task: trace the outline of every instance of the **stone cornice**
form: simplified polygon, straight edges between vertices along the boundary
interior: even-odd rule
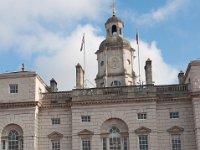
[[[190,94],[192,98],[194,98],[199,97],[200,99],[200,92],[193,92]]]
[[[189,96],[185,96],[187,97],[182,97],[168,98],[158,98],[157,103],[163,103],[170,102],[174,102],[177,101],[175,102],[182,101],[191,101],[191,97]]]
[[[183,132],[184,130],[184,128],[178,126],[174,126],[170,128],[166,131],[169,132],[171,134],[179,134]]]
[[[45,104],[41,105],[41,107],[39,108],[45,109],[58,108],[71,108],[71,103],[59,103],[61,104],[58,103],[56,104]]]
[[[61,140],[59,139],[63,138],[63,134],[62,134],[58,132],[55,131],[50,134],[48,136],[49,139],[54,139],[52,140],[56,139]]]
[[[135,133],[138,134],[149,134],[151,131],[152,130],[146,127],[143,127],[143,126],[135,130]]]
[[[110,99],[98,100],[82,101],[78,101],[72,102],[72,106],[85,105],[103,105],[112,104],[110,105],[115,104],[119,104],[134,103],[148,102],[152,102],[156,101],[156,98],[137,98],[139,99],[135,98],[137,99]]]
[[[39,102],[24,102],[6,103],[0,103],[0,107],[1,109],[18,108],[29,107],[33,107],[37,106],[41,109],[45,109],[58,108],[62,109],[63,108],[67,108],[69,109],[74,106],[80,106],[87,105],[85,106],[92,105],[110,105],[121,104],[140,103],[154,102],[158,103],[175,102],[189,101],[192,99],[189,97],[169,98],[161,98],[163,99],[156,97],[150,97],[132,98],[123,98],[117,97],[119,98],[110,97],[110,99],[91,100],[76,101],[65,103],[47,104],[42,104]]]
[[[6,103],[0,103],[0,108],[2,109],[17,108],[29,107],[33,107],[37,106],[40,107],[41,105],[41,103],[37,101],[32,101],[28,102],[20,102]]]

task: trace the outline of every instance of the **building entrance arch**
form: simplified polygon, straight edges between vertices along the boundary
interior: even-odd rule
[[[105,121],[102,125],[101,130],[102,140],[102,144],[103,150],[129,150],[129,140],[128,127],[126,123],[122,120],[117,118],[113,118]]]

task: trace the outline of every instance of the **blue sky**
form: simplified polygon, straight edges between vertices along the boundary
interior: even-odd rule
[[[75,84],[75,65],[79,62],[83,65],[83,55],[80,51],[81,40],[83,33],[85,33],[86,45],[86,78],[94,84],[94,79],[97,72],[97,62],[95,53],[101,41],[105,39],[105,35],[104,24],[111,15],[111,8],[112,0],[75,0],[71,1],[67,0],[2,0],[0,3],[0,73],[19,71],[23,62],[25,65],[25,70],[32,71],[36,71],[44,80],[48,85],[50,79],[53,78],[58,81],[58,88],[61,90],[68,90],[74,88]],[[185,71],[188,63],[192,60],[200,58],[200,47],[199,43],[200,39],[200,23],[199,19],[200,13],[199,7],[200,1],[196,0],[142,0],[138,1],[134,0],[116,0],[116,4],[117,16],[121,18],[125,24],[124,33],[124,37],[130,40],[133,48],[136,48],[135,35],[138,28],[140,35],[140,45],[142,76],[142,80],[144,80],[144,75],[143,68],[145,60],[149,57],[153,62],[153,79],[156,84],[172,84],[177,83],[177,73],[181,70]],[[137,55],[136,53],[136,59],[134,62],[134,70],[138,75]],[[87,84],[91,87],[93,85]]]

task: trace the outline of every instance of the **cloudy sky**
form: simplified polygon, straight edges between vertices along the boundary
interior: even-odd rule
[[[21,64],[25,63],[25,70],[30,71],[35,71],[43,78],[47,85],[49,85],[49,81],[52,77],[57,81],[59,90],[69,90],[75,88],[75,66],[78,62],[83,65],[83,54],[80,49],[83,33],[85,33],[86,55],[86,77],[88,81],[88,87],[92,87],[94,83],[94,79],[97,73],[97,64],[95,52],[98,48],[101,41],[105,39],[105,33],[104,24],[108,18],[112,16],[111,9],[112,0],[21,0],[0,0],[0,73],[12,72],[21,70]],[[124,37],[130,40],[133,48],[137,48],[135,40],[136,29],[140,34],[140,45],[141,67],[142,80],[144,81],[143,71],[144,63],[147,58],[151,59],[153,63],[153,79],[156,84],[177,84],[177,75],[180,70],[185,71],[188,63],[192,60],[200,58],[200,19],[199,0],[136,0],[116,0],[117,6],[116,5],[117,15],[125,22]],[[138,74],[137,54],[134,63],[134,71]]]

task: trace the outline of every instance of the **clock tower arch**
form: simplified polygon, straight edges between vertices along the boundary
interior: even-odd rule
[[[108,19],[105,24],[106,34],[106,39],[100,43],[99,50],[96,51],[96,52],[98,64],[98,72],[95,80],[96,82],[96,86],[99,87],[123,86],[125,86],[135,85],[135,74],[133,70],[133,61],[134,51],[135,51],[131,46],[129,41],[123,37],[124,22],[119,18],[113,14],[113,16]]]

